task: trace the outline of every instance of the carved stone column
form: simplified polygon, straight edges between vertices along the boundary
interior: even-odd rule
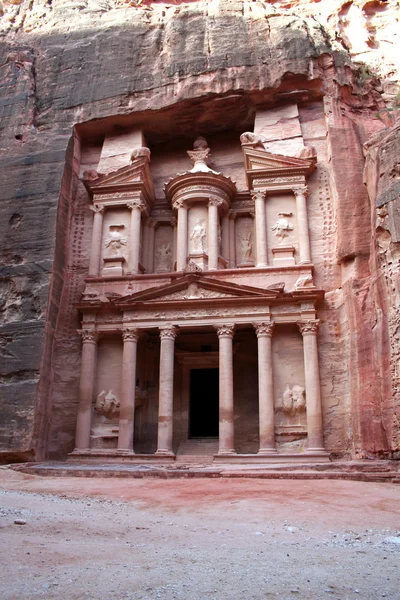
[[[275,436],[274,403],[273,380],[272,357],[272,336],[274,324],[269,322],[265,323],[254,323],[257,336],[258,346],[258,376],[259,398],[259,437],[260,441],[259,454],[267,454],[276,453]]]
[[[233,345],[234,325],[228,325],[216,326],[219,342],[219,454],[235,454],[234,441],[234,403],[233,380]]]
[[[230,268],[236,268],[236,244],[235,225],[236,215],[233,211],[229,211],[229,219],[230,223],[229,232],[229,255],[230,260],[229,264]]]
[[[230,268],[230,252],[229,229],[230,223],[229,218],[229,214],[225,213],[222,218],[222,229],[221,233],[222,253],[223,257],[227,262]]]
[[[155,230],[157,226],[157,222],[150,218],[147,221],[149,230],[148,233],[148,244],[147,251],[148,257],[147,255],[148,270],[149,274],[154,272],[154,248],[155,234]]]
[[[167,326],[160,329],[160,337],[161,341],[160,354],[159,393],[158,441],[157,446],[157,454],[169,455],[173,455],[173,394],[174,372],[174,341],[177,334],[176,328],[172,326]]]
[[[121,377],[121,397],[119,427],[118,450],[125,451],[130,453],[134,451],[134,420],[135,406],[136,384],[136,368],[137,346],[139,335],[138,329],[125,329],[122,334],[123,340],[122,374]]]
[[[306,406],[308,441],[308,445],[307,452],[319,452],[324,451],[323,438],[322,408],[321,403],[318,352],[317,343],[317,333],[319,322],[318,320],[311,320],[303,322],[299,322],[298,325],[303,338],[304,363],[305,371]]]
[[[293,191],[296,197],[296,207],[298,227],[299,250],[300,264],[307,264],[311,263],[311,257],[308,222],[306,198],[308,194],[308,189],[306,185],[293,188]]]
[[[97,349],[97,343],[98,335],[96,331],[92,330],[81,330],[82,342],[81,369],[79,389],[79,402],[76,429],[75,451],[90,450],[90,438],[93,398],[96,369]]]
[[[131,211],[129,251],[128,272],[134,274],[139,273],[140,245],[141,243],[141,213],[144,208],[143,202],[139,199],[136,199],[126,204]]]
[[[172,270],[176,269],[175,268],[177,257],[177,219],[178,218],[174,217],[171,220],[171,225],[173,228],[173,232],[172,263]]]
[[[93,222],[93,226],[90,258],[89,265],[89,276],[99,276],[100,269],[101,247],[102,236],[103,226],[103,220],[104,206],[100,205],[95,205],[90,207],[94,214]]]
[[[186,205],[181,200],[175,203],[174,207],[178,209],[177,239],[177,271],[182,271],[185,269],[187,260],[188,226],[188,210]]]
[[[251,194],[255,204],[256,238],[256,252],[257,256],[256,267],[260,268],[268,266],[267,253],[267,244],[266,221],[266,214],[265,197],[266,195],[264,191],[253,191]]]
[[[218,268],[219,245],[218,240],[218,209],[223,202],[217,198],[210,198],[208,206],[208,270],[217,270]]]

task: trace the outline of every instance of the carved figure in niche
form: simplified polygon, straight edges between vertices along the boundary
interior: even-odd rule
[[[244,232],[241,237],[239,244],[240,253],[241,255],[241,262],[246,263],[252,261],[252,237],[251,232]]]
[[[278,219],[275,225],[270,228],[274,231],[277,238],[280,238],[279,244],[280,242],[281,244],[284,240],[294,228],[293,224],[289,223],[288,217],[292,217],[294,213],[278,213]]]
[[[305,388],[298,385],[294,385],[291,390],[288,383],[282,395],[282,411],[289,415],[294,415],[303,411],[306,409]]]
[[[121,248],[127,244],[127,238],[122,236],[122,230],[126,227],[123,225],[109,225],[109,235],[105,242],[105,246],[108,251],[109,256],[121,256]]]
[[[157,268],[164,271],[170,271],[172,267],[171,260],[172,262],[172,256],[171,247],[170,243],[163,243],[157,250],[156,254]]]
[[[120,407],[120,403],[116,395],[110,389],[106,394],[105,390],[102,390],[96,399],[95,410],[109,419],[113,419],[119,416]]]
[[[192,241],[191,248],[191,253],[202,253],[206,251],[205,245],[206,235],[205,220],[201,218],[196,224],[192,232],[190,238],[191,243]]]

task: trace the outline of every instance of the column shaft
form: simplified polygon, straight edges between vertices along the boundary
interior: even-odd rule
[[[234,404],[233,381],[233,339],[234,325],[217,326],[219,341],[219,454],[235,454],[234,439]]]
[[[236,267],[236,247],[235,224],[235,220],[236,216],[235,213],[230,212],[229,215],[230,226],[229,229],[229,254],[230,261],[229,265],[231,269]]]
[[[307,186],[296,188],[295,187],[294,192],[296,196],[296,206],[298,230],[300,264],[306,264],[311,263],[311,256],[309,234],[307,211],[306,194],[307,196]]]
[[[268,265],[267,254],[267,245],[266,222],[265,192],[253,192],[252,196],[253,196],[255,204],[256,235],[256,248],[257,258],[256,267],[264,267]]]
[[[101,246],[103,225],[103,215],[104,207],[94,206],[90,208],[94,213],[90,260],[89,263],[89,276],[98,276],[100,271]]]
[[[181,205],[178,209],[177,239],[177,271],[182,271],[185,269],[187,260],[187,253],[188,231],[188,214],[187,207]]]
[[[128,206],[131,210],[130,233],[130,242],[129,255],[128,272],[136,275],[139,271],[140,246],[141,240],[141,210],[143,206],[141,202],[138,201],[129,203]]]
[[[174,380],[174,342],[176,335],[176,331],[174,327],[168,327],[160,330],[161,345],[160,350],[159,396],[158,436],[157,450],[157,454],[173,455],[173,402]]]
[[[208,207],[208,270],[218,270],[218,256],[219,252],[218,245],[218,201],[210,200]]]
[[[119,426],[118,449],[130,452],[134,452],[134,419],[135,407],[136,385],[136,361],[137,353],[138,331],[136,328],[131,330],[124,330],[123,335],[123,352],[122,363],[121,386],[121,397]]]
[[[262,323],[254,325],[256,330],[258,342],[258,375],[259,397],[259,435],[260,441],[259,454],[268,454],[276,452],[275,437],[274,395],[273,384],[272,353],[272,339],[273,323]]]
[[[155,235],[155,231],[156,223],[153,221],[150,226],[149,233],[148,252],[148,256],[149,272],[152,273],[154,272],[154,249]]]
[[[82,330],[81,333],[83,340],[82,346],[81,367],[79,390],[79,401],[76,430],[75,450],[86,450],[90,449],[90,436],[94,387],[96,369],[97,347],[97,335],[95,331]]]
[[[171,224],[173,228],[173,239],[172,258],[172,270],[175,270],[176,266],[177,254],[177,220],[174,216],[171,220]]]
[[[317,339],[317,333],[318,321],[310,321],[298,324],[303,337],[304,364],[305,370],[306,405],[308,440],[307,452],[324,451],[323,436],[323,432],[322,411],[320,389],[319,364],[318,358]]]
[[[228,261],[228,266],[230,266],[230,257],[229,228],[230,222],[228,212],[222,218],[222,230],[221,234],[222,238],[222,255],[224,259]]]

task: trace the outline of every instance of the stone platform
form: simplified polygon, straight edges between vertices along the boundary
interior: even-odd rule
[[[309,464],[305,463],[292,463],[252,465],[228,464],[211,465],[190,463],[186,464],[173,464],[166,462],[139,464],[132,463],[82,462],[75,461],[74,463],[57,462],[31,463],[16,464],[11,466],[14,470],[33,475],[63,477],[86,477],[153,478],[169,479],[180,478],[238,478],[311,480],[320,479],[327,479],[395,483],[400,483],[400,464],[396,461],[340,461]]]

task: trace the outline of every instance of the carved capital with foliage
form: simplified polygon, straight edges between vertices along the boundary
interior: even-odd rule
[[[222,325],[216,325],[214,326],[217,331],[218,338],[228,338],[232,339],[234,335],[235,325],[233,324],[226,324]]]
[[[297,187],[293,187],[292,190],[296,197],[298,196],[302,196],[307,197],[309,193],[308,188],[307,186],[295,186]]]
[[[264,201],[266,197],[266,191],[260,190],[254,190],[250,192],[253,201],[260,201],[260,200]]]
[[[175,326],[171,325],[167,325],[167,326],[160,328],[160,338],[161,340],[166,339],[174,340],[176,338],[177,334],[177,329]]]
[[[320,322],[319,320],[306,320],[308,321],[298,322],[297,324],[299,328],[302,335],[316,335],[317,333]]]
[[[262,322],[258,323],[253,323],[253,326],[256,332],[257,337],[265,336],[272,337],[274,327],[274,323],[272,322]]]
[[[129,329],[127,328],[122,331],[122,337],[124,342],[129,341],[137,342],[139,338],[139,331],[137,328]]]
[[[96,214],[97,213],[103,213],[105,208],[104,205],[100,204],[96,204],[89,207],[91,211],[92,211]]]
[[[129,209],[133,210],[136,209],[140,211],[143,211],[145,208],[145,206],[142,200],[138,198],[128,202],[126,205]]]
[[[98,332],[95,330],[81,329],[83,330],[78,330],[78,333],[81,335],[83,344],[84,343],[92,343],[96,344],[99,336],[98,337]]]

